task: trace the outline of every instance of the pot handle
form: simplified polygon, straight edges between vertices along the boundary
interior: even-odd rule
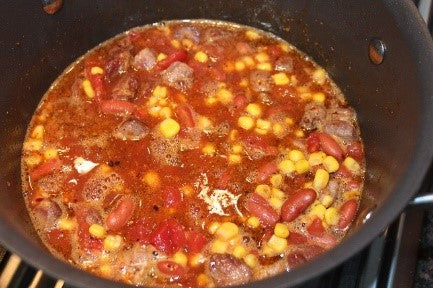
[[[421,16],[427,24],[428,25],[430,21],[430,18],[432,6],[432,0],[420,0],[418,4],[418,9]]]
[[[433,206],[433,192],[428,192],[430,193],[415,196],[409,203],[409,207],[429,206]]]

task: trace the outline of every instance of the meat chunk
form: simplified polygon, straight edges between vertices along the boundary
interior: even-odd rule
[[[174,38],[181,40],[184,39],[188,39],[197,44],[198,42],[199,44],[200,37],[200,33],[196,27],[186,26],[175,30],[173,34]]]
[[[110,60],[107,63],[105,69],[106,70],[109,77],[112,78],[127,72],[130,66],[130,62],[132,57],[130,52],[127,50],[117,50],[112,53]]]
[[[205,30],[203,37],[203,42],[206,43],[214,43],[216,42],[229,40],[232,41],[233,37],[233,33],[221,29],[215,28],[210,28]]]
[[[272,79],[271,81],[270,73],[266,71],[259,71],[257,70],[250,73],[250,84],[253,91],[258,92],[268,92],[271,90],[272,86]]]
[[[304,114],[300,122],[300,125],[303,129],[308,130],[314,130],[318,128],[322,125],[325,120],[327,113],[326,114],[326,109],[323,105],[313,102],[306,104]]]
[[[135,55],[132,64],[136,69],[140,69],[149,71],[150,70],[156,65],[156,59],[154,53],[148,48],[144,48]]]
[[[217,286],[228,286],[244,284],[248,282],[252,278],[252,273],[249,267],[245,263],[231,255],[227,254],[214,254],[210,256],[209,267],[210,275]]]
[[[113,99],[120,100],[128,100],[134,98],[137,91],[138,86],[138,82],[136,78],[130,74],[126,74],[121,77],[117,82],[114,87],[111,94]]]
[[[323,130],[325,132],[332,135],[339,137],[348,142],[351,142],[355,140],[356,136],[356,130],[354,124],[349,122],[338,120],[334,120],[329,122],[328,122],[324,125]]]
[[[279,58],[278,58],[275,63],[275,70],[280,71],[282,71],[290,73],[293,71],[293,59],[287,56],[283,56]]]
[[[35,217],[39,223],[37,224],[39,224],[46,228],[51,228],[56,222],[60,217],[62,215],[62,211],[57,203],[53,201],[48,199],[44,199],[37,205],[34,211],[35,211]]]
[[[183,91],[190,89],[193,83],[194,77],[192,68],[186,64],[182,62],[177,61],[170,65],[167,69],[162,72],[162,77],[164,82],[168,85],[176,89]]]
[[[139,121],[135,119],[129,119],[131,120],[127,120],[119,125],[115,130],[113,134],[114,137],[119,139],[124,140],[136,141],[141,139],[148,135],[149,131],[148,127],[147,127]]]

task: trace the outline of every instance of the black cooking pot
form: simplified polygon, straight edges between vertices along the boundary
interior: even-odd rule
[[[27,125],[41,97],[56,77],[75,59],[97,44],[129,28],[166,19],[208,18],[225,20],[254,26],[277,34],[308,54],[328,71],[357,111],[365,146],[367,169],[365,189],[359,216],[352,230],[340,245],[308,264],[272,278],[250,284],[251,287],[285,287],[303,282],[337,265],[364,247],[388,224],[396,217],[416,191],[431,160],[433,147],[433,47],[429,34],[411,1],[380,1],[376,0],[348,1],[323,0],[317,1],[294,0],[286,1],[231,1],[227,0],[173,1],[166,0],[148,1],[121,1],[111,0],[89,1],[67,1],[59,12],[50,17],[34,0],[1,1],[0,38],[0,118],[0,209],[0,242],[31,264],[74,285],[85,287],[114,287],[118,284],[82,272],[53,257],[39,240],[27,214],[21,191],[20,168],[20,153]],[[383,63],[377,66],[368,59],[369,43],[374,38],[382,39],[387,48]]]

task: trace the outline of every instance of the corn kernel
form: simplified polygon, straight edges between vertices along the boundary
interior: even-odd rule
[[[313,189],[313,183],[314,182],[310,181],[303,184],[305,185],[303,187],[307,189]]]
[[[205,131],[211,128],[213,124],[212,125],[212,121],[209,118],[204,116],[200,116],[198,120],[198,121],[197,125],[200,130]]]
[[[192,47],[193,49],[194,43],[189,39],[182,39],[181,42],[182,45],[185,49],[190,50]]]
[[[254,229],[259,227],[260,226],[260,222],[258,218],[254,216],[247,218],[247,225],[250,227]]]
[[[208,231],[210,234],[214,234],[220,226],[221,224],[218,222],[215,221],[211,223],[208,227]]]
[[[296,162],[304,159],[304,156],[302,152],[298,150],[292,150],[288,153],[288,157],[291,161]]]
[[[355,173],[355,174],[359,172],[361,168],[359,164],[356,160],[351,157],[346,157],[343,162],[343,165],[353,173]]]
[[[282,161],[278,164],[278,169],[279,169],[281,173],[285,174],[289,174],[294,172],[296,170],[295,163],[294,165],[293,161],[287,159]]]
[[[228,249],[228,242],[217,239],[215,239],[211,244],[210,249],[211,253],[222,254],[226,253]]]
[[[197,267],[201,265],[206,262],[206,258],[203,254],[199,253],[197,253],[193,255],[189,258],[189,265],[192,267]]]
[[[232,165],[236,164],[240,164],[242,161],[242,159],[240,155],[236,154],[231,154],[228,156],[228,160],[229,164],[233,164]]]
[[[303,131],[299,129],[296,129],[294,133],[296,137],[301,138],[303,138],[305,135]]]
[[[160,132],[162,133],[165,138],[169,138],[173,137],[178,134],[179,130],[180,132],[180,127],[179,123],[175,120],[171,118],[167,118],[160,123],[159,128]]]
[[[23,146],[24,150],[33,151],[37,151],[41,149],[43,144],[41,140],[35,139],[30,139],[25,142],[24,142]]]
[[[268,245],[267,244],[266,242],[265,245],[262,246],[262,254],[268,257],[271,257],[276,256],[277,253]]]
[[[289,45],[285,44],[281,44],[279,45],[281,49],[285,52],[289,52],[291,50]]]
[[[256,124],[257,128],[265,130],[269,130],[271,127],[271,122],[266,120],[261,119],[257,119],[257,120]]]
[[[187,185],[182,186],[180,189],[180,190],[182,194],[189,197],[193,195],[194,194],[195,194],[194,188],[190,185],[187,184]]]
[[[49,148],[44,151],[44,155],[45,159],[52,159],[57,158],[58,154],[58,151],[57,150],[53,148]]]
[[[256,267],[259,263],[257,257],[253,254],[250,254],[246,255],[243,259],[246,264],[251,268],[252,268]]]
[[[310,215],[314,217],[315,216],[323,220],[326,210],[325,206],[321,204],[318,204],[313,207],[310,212]]]
[[[238,125],[245,130],[250,130],[254,125],[254,121],[251,117],[247,116],[240,116],[238,120]]]
[[[229,137],[228,137],[231,142],[233,142],[237,140],[239,135],[239,131],[235,129],[231,130],[229,133]]]
[[[206,97],[205,100],[204,99],[206,105],[209,106],[215,105],[217,103],[217,99],[214,97]]]
[[[275,136],[279,137],[283,137],[284,135],[285,130],[284,129],[283,125],[282,125],[279,123],[274,123],[272,127],[272,130]]]
[[[257,40],[261,38],[261,35],[255,31],[251,30],[247,30],[245,33],[246,37],[250,40]]]
[[[327,209],[331,204],[332,206],[333,201],[334,201],[333,197],[332,197],[329,195],[325,195],[322,200],[321,203],[322,201],[322,205],[324,205]]]
[[[282,85],[286,85],[290,83],[290,79],[288,77],[286,73],[282,72],[272,75],[272,78],[275,84],[276,85],[280,86]]]
[[[325,70],[320,68],[314,71],[312,77],[315,82],[321,85],[325,83],[326,78],[326,74]]]
[[[339,217],[340,218],[338,210],[334,207],[329,207],[331,208],[326,209],[326,211],[324,215],[326,224],[333,226],[333,225],[337,225],[339,221]]]
[[[286,250],[287,246],[287,240],[283,238],[281,238],[273,234],[267,243],[267,244],[273,251],[279,254],[279,253],[283,253]]]
[[[178,49],[181,47],[181,44],[179,40],[175,39],[172,39],[174,40],[170,40],[172,41],[170,42],[172,46]]]
[[[261,129],[259,128],[255,128],[254,130],[257,134],[262,135],[266,135],[268,132],[268,130]]]
[[[158,54],[156,59],[158,60],[156,61],[161,61],[167,58],[167,55],[163,53],[160,53]]]
[[[325,159],[326,155],[324,152],[320,151],[318,152],[314,152],[310,154],[308,159],[310,166],[314,166],[322,164],[324,159]]]
[[[280,187],[283,181],[283,176],[280,174],[273,174],[270,179],[270,183],[271,183],[273,187],[277,188]]]
[[[252,57],[248,56],[244,56],[243,58],[242,56],[242,60],[245,64],[246,65],[249,67],[253,67],[255,64],[255,62]]]
[[[228,241],[229,245],[234,246],[242,243],[242,236],[240,234],[236,235],[236,236],[232,238]]]
[[[265,199],[270,197],[271,193],[271,189],[269,185],[263,184],[258,184],[255,189],[255,193],[259,194],[260,195],[265,198]]]
[[[159,99],[167,97],[168,92],[167,87],[161,86],[160,87],[159,85],[155,87],[152,93],[152,95]]]
[[[344,193],[343,192],[343,196],[344,200],[347,200],[356,198],[360,197],[360,192],[358,191],[349,191]]]
[[[76,222],[74,220],[67,218],[60,218],[58,222],[58,227],[63,230],[73,230],[76,226]]]
[[[292,125],[294,124],[294,120],[292,118],[288,117],[287,117],[283,120],[287,123],[285,124]]]
[[[251,116],[256,117],[260,117],[262,113],[262,109],[260,105],[257,103],[251,103],[247,105],[245,109]]]
[[[234,247],[233,252],[233,256],[235,256],[237,258],[241,259],[247,255],[248,253],[248,252],[245,247],[241,245],[238,245]]]
[[[203,63],[207,62],[209,57],[208,56],[207,54],[202,51],[197,52],[194,56],[194,59],[199,62]]]
[[[329,174],[326,170],[322,169],[318,169],[315,174],[315,176],[313,182],[313,186],[316,191],[322,190],[323,189],[327,186],[329,179]]]
[[[34,166],[39,164],[42,160],[42,156],[38,154],[33,154],[24,158],[24,160],[27,166]]]
[[[206,286],[211,283],[211,279],[206,274],[202,273],[197,276],[197,285],[200,286]]]
[[[42,139],[44,134],[44,126],[42,125],[36,125],[31,134],[31,137],[35,139]]]
[[[309,162],[303,158],[295,163],[295,167],[296,171],[298,174],[302,174],[308,172],[310,168]]]
[[[284,203],[282,199],[272,196],[269,200],[269,204],[276,210],[280,210],[283,204]]]
[[[245,78],[244,78],[239,82],[239,86],[243,87],[247,87],[249,83],[249,81]]]
[[[269,55],[267,53],[263,52],[260,52],[255,55],[255,59],[260,63],[267,62],[269,61]]]
[[[274,228],[274,234],[278,237],[283,238],[287,238],[289,235],[289,231],[288,226],[283,223],[277,223]]]
[[[209,143],[205,145],[202,149],[203,154],[210,156],[211,156],[215,155],[216,151],[215,145],[211,143]]]
[[[239,233],[239,229],[237,225],[231,222],[223,222],[220,227],[217,229],[215,234],[222,240],[228,240],[234,237],[235,236]]]
[[[267,71],[271,71],[272,69],[272,67],[270,63],[266,62],[264,63],[258,63],[256,67],[258,70]]]
[[[313,101],[321,103],[325,103],[324,102],[326,98],[325,94],[321,92],[316,92],[318,93],[314,93],[312,96]]]
[[[113,252],[119,250],[121,247],[123,243],[123,240],[121,236],[119,235],[108,235],[104,240],[103,245],[105,250],[109,252]]]
[[[243,71],[246,67],[245,63],[241,61],[236,61],[235,64],[235,70],[238,71]]]
[[[228,89],[222,88],[217,91],[217,97],[220,102],[225,105],[231,103],[233,99],[233,95]]]
[[[94,237],[98,238],[102,238],[105,237],[106,233],[106,229],[102,226],[98,224],[92,224],[89,228],[88,230],[90,234]]]
[[[232,146],[231,149],[232,153],[239,154],[243,151],[243,148],[241,144],[236,144]]]
[[[172,111],[170,107],[164,107],[160,110],[159,111],[159,116],[162,118],[170,118],[172,115]]]
[[[88,79],[84,79],[82,83],[82,87],[84,91],[84,92],[88,98],[93,99],[95,96],[95,92],[90,81]]]
[[[160,187],[161,183],[160,178],[158,173],[154,171],[147,171],[144,175],[142,179],[143,182],[152,188],[156,188]]]
[[[93,68],[92,66],[90,73],[93,75],[100,74],[104,74],[104,70],[101,67],[95,66]]]
[[[273,187],[271,190],[271,196],[281,200],[284,199],[286,195],[285,194],[283,191],[277,188]]]
[[[104,264],[99,267],[99,271],[101,274],[106,276],[107,277],[111,275],[112,273],[112,266],[111,266],[108,264]]]
[[[339,168],[340,165],[339,164],[337,160],[332,156],[326,156],[324,160],[323,161],[323,165],[328,172],[331,173],[336,172]]]
[[[184,266],[186,266],[188,262],[188,259],[184,252],[178,251],[180,252],[176,252],[173,256],[173,261],[178,264]]]

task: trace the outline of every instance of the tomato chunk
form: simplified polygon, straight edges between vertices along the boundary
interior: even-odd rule
[[[178,251],[185,246],[186,240],[183,227],[177,220],[173,219],[168,219],[158,225],[152,234],[150,239],[150,243],[155,246],[159,250],[168,254],[172,254]]]
[[[162,190],[163,195],[164,199],[164,203],[166,207],[176,207],[180,205],[182,201],[182,196],[180,191],[179,190],[179,189],[172,187],[166,187],[166,188]]]
[[[167,68],[173,63],[177,61],[184,62],[187,60],[188,55],[186,51],[184,50],[178,50],[169,55],[164,59],[158,62],[156,66],[157,66],[157,68],[161,70],[165,70]]]
[[[207,239],[205,235],[203,233],[195,231],[191,231],[186,234],[187,248],[189,253],[198,253],[202,251],[204,247],[207,243]]]
[[[40,165],[34,170],[30,173],[30,178],[32,181],[36,181],[45,176],[50,174],[61,167],[62,163],[62,161],[58,159],[52,159]]]

